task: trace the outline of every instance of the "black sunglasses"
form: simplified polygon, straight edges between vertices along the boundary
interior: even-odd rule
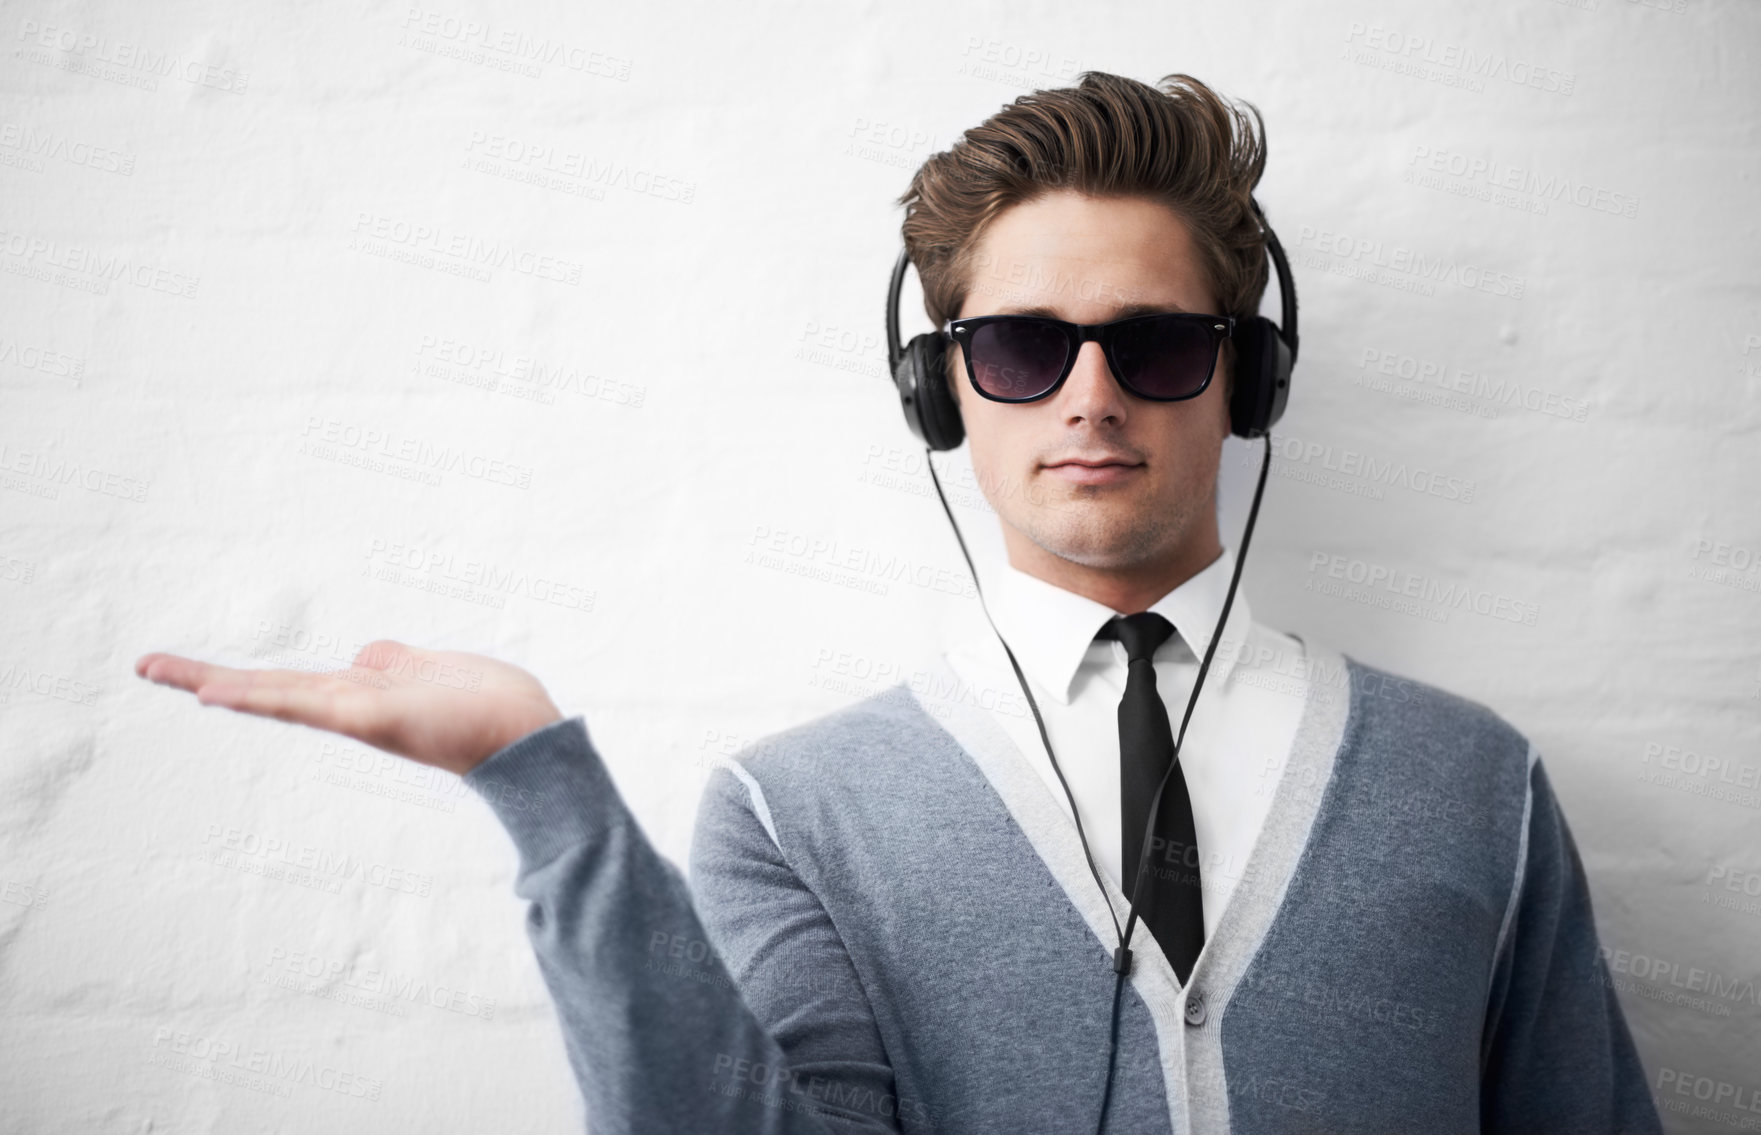
[[[1052,395],[1070,374],[1083,342],[1098,341],[1116,379],[1130,392],[1151,401],[1176,401],[1194,398],[1206,389],[1215,371],[1222,342],[1234,333],[1236,318],[1195,313],[1152,313],[1099,324],[1078,324],[1047,317],[1009,314],[979,316],[948,321],[942,335],[960,344],[971,384],[980,395],[992,401],[1016,403],[1036,401]]]

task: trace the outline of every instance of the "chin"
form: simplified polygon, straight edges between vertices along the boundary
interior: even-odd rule
[[[1021,529],[1039,548],[1065,559],[1094,569],[1128,568],[1166,556],[1179,546],[1187,530],[1190,513],[1182,502],[1159,502],[1131,499],[1109,500],[1079,497],[1036,510],[1021,518]]]
[[[1054,516],[1049,518],[1042,515],[1036,519],[1052,522],[1034,525],[1026,529],[1030,540],[1048,553],[1087,567],[1101,569],[1126,566],[1137,562],[1146,533],[1135,530],[1131,527],[1098,521],[1068,523],[1068,518]]]

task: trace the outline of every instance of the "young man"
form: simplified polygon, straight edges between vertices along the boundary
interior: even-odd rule
[[[716,768],[703,795],[690,860],[693,887],[651,847],[617,793],[579,715],[565,720],[528,674],[482,658],[486,692],[466,699],[394,673],[456,657],[375,642],[357,666],[394,672],[385,689],[297,672],[240,672],[149,654],[137,671],[221,705],[332,729],[457,772],[493,806],[521,854],[516,886],[595,1132],[1091,1132],[1129,1132],[1654,1132],[1660,1129],[1628,1031],[1602,968],[1584,872],[1540,762],[1528,741],[1488,708],[1259,626],[1236,600],[1162,805],[1190,825],[1180,836],[1156,823],[1148,893],[1116,1022],[1114,952],[1148,819],[1141,750],[1166,749],[1219,615],[1234,561],[1217,536],[1214,492],[1235,354],[1215,339],[1179,398],[1151,398],[1129,336],[1083,342],[1060,382],[1029,400],[1002,401],[1044,357],[1046,326],[1015,322],[1012,358],[962,343],[945,360],[981,486],[1000,518],[1009,564],[995,593],[998,628],[1022,661],[1060,767],[1011,690],[1016,677],[987,626],[967,627],[929,674],[769,738]],[[1030,313],[1091,327],[1141,313],[1251,316],[1266,283],[1264,239],[1247,205],[1265,154],[1243,118],[1201,83],[1176,75],[1159,88],[1092,72],[1076,88],[1025,95],[924,165],[907,196],[906,236],[933,321]]]

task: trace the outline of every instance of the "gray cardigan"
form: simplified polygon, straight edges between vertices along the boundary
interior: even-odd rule
[[[594,1132],[1089,1133],[1098,1119],[1106,1061],[1115,931],[1068,816],[1001,727],[971,701],[918,692],[960,687],[944,662],[929,683],[904,682],[751,746],[713,770],[701,800],[689,858],[691,885],[650,844],[615,789],[580,716],[552,724],[502,749],[464,778],[502,820],[521,858],[515,885]],[[1344,675],[1342,684],[1313,683],[1261,837],[1185,989],[1141,923],[1135,933],[1107,1131],[1118,1133],[1653,1133],[1661,1126],[1601,956],[1582,863],[1532,744],[1488,707],[1309,644],[1317,669]]]

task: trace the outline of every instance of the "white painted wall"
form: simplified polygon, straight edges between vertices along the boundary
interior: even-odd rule
[[[0,5],[0,1049],[0,1114],[7,1132],[563,1130],[581,1108],[512,892],[512,846],[480,801],[314,732],[207,708],[132,676],[132,659],[155,648],[247,664],[335,668],[375,636],[488,653],[528,667],[590,728],[633,806],[668,854],[683,856],[705,755],[830,710],[896,678],[839,686],[837,672],[912,659],[958,598],[894,581],[879,595],[748,564],[747,551],[779,532],[964,571],[882,368],[881,306],[910,170],[1017,94],[1099,68],[1148,80],[1187,70],[1266,113],[1271,159],[1259,196],[1297,266],[1304,347],[1243,584],[1263,621],[1488,703],[1538,742],[1575,830],[1638,1045],[1658,1090],[1761,1090],[1756,944],[1761,940],[1761,511],[1760,8],[1735,0],[1035,5],[1030,13],[988,5],[307,4],[9,0]],[[1456,609],[1439,621],[1316,591],[1336,557],[1486,591],[1533,624]],[[280,1095],[163,1066],[173,1033],[342,1069],[378,1098],[302,1085]],[[457,990],[458,1006],[354,1004],[275,984],[309,967]],[[356,866],[333,894],[207,861],[218,845],[269,843]],[[1224,538],[1237,542],[1260,450],[1231,441],[1224,469]],[[1440,475],[1435,492],[1352,474],[1359,461],[1402,463]],[[1729,1130],[1738,1113],[1723,1099],[1712,1117],[1670,1113],[1672,1132]],[[464,463],[435,476],[396,455],[451,449]],[[526,585],[448,590],[488,564]],[[967,537],[994,557],[994,519],[966,508]],[[553,62],[522,63],[507,44],[559,46]],[[454,250],[510,252],[485,272]]]

